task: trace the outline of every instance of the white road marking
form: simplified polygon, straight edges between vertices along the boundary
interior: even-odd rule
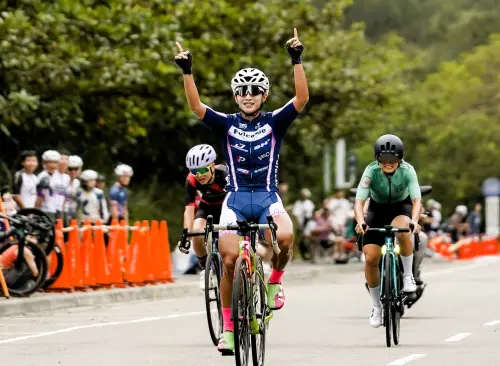
[[[111,326],[118,325],[130,324],[148,322],[159,320],[163,320],[205,314],[207,313],[204,311],[198,311],[200,312],[195,312],[175,314],[165,316],[151,317],[141,318],[125,321],[118,321],[112,322],[91,324],[72,327],[60,329],[55,331],[43,332],[35,334],[19,337],[2,340],[0,340],[0,344],[5,344],[17,342],[35,338],[41,338],[63,333],[66,333],[78,330],[85,329]]]
[[[471,335],[473,333],[459,333],[447,339],[445,339],[445,342],[454,342],[459,341]]]
[[[387,364],[387,366],[393,366],[404,365],[412,361],[423,357],[427,355],[425,354],[412,354],[408,356],[400,359],[399,359]]]
[[[500,324],[500,320],[495,320],[493,321],[488,322],[482,325],[486,326],[493,326],[499,324]]]

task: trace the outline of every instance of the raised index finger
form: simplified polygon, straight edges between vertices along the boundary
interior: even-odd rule
[[[294,28],[294,38],[298,39],[298,33],[296,28]]]
[[[184,51],[180,43],[176,41],[176,43],[175,41],[177,47],[179,51],[179,52],[183,52]]]

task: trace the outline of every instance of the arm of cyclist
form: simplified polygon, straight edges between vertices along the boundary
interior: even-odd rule
[[[354,210],[354,214],[357,224],[355,229],[356,233],[360,234],[364,232],[368,229],[368,225],[364,230],[362,226],[366,225],[365,220],[365,204],[366,200],[370,197],[370,188],[372,180],[372,175],[371,170],[367,167],[364,171],[356,192],[356,198]]]
[[[420,232],[421,228],[418,223],[423,209],[422,205],[421,194],[420,186],[418,180],[417,175],[414,169],[407,170],[407,178],[410,196],[412,203],[412,215],[411,219],[414,226],[414,233],[417,234]]]
[[[297,112],[301,112],[307,103],[309,99],[309,93],[304,69],[302,64],[301,55],[304,49],[303,44],[299,41],[298,37],[298,33],[296,28],[294,28],[294,37],[288,40],[286,44],[286,47],[291,59],[292,64],[294,68],[294,81],[295,85],[296,95],[293,100],[294,106]]]
[[[207,107],[201,102],[197,88],[194,79],[192,75],[192,55],[187,49],[185,52],[179,42],[175,42],[179,52],[175,57],[175,61],[179,66],[182,70],[184,75],[184,87],[187,100],[189,106],[191,110],[199,119],[203,119],[205,115]]]
[[[185,203],[184,218],[183,227],[188,229],[189,233],[193,231],[193,225],[195,216],[195,212],[197,192],[195,180],[192,175],[188,175],[185,182]]]

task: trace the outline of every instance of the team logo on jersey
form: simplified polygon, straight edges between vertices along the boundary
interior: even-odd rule
[[[253,132],[247,132],[237,128],[233,125],[229,130],[227,135],[232,136],[240,140],[249,142],[256,141],[262,138],[267,135],[272,133],[272,130],[268,123],[262,127]]]
[[[238,162],[245,162],[246,160],[246,158],[241,156],[236,156],[237,163]]]
[[[246,145],[239,143],[235,144],[230,146],[236,149],[244,152],[249,152],[247,151],[249,150],[245,149]]]
[[[369,187],[371,183],[371,179],[368,177],[363,177],[362,181],[361,182],[361,187],[363,188],[367,188]]]
[[[249,126],[247,124],[239,123],[238,122],[239,128],[244,129],[245,129]]]
[[[404,187],[404,185],[402,184],[398,184],[400,185],[395,185],[396,191],[399,192],[403,191]]]
[[[258,173],[268,170],[268,166],[265,166],[265,167],[254,170],[254,173]]]
[[[258,122],[255,126],[255,129],[257,129],[261,127],[260,124],[262,122]]]
[[[251,172],[250,171],[245,169],[239,168],[238,167],[237,171],[247,175]]]
[[[266,153],[259,156],[258,158],[259,160],[263,160],[265,158],[270,156],[270,152],[269,151],[267,152]]]
[[[263,142],[262,143],[255,146],[254,149],[255,150],[257,150],[263,147],[264,146],[265,146],[270,142],[270,138],[268,139],[267,139]]]

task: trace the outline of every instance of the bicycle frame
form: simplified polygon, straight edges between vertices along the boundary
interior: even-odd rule
[[[391,229],[391,235],[386,236],[384,245],[381,249],[382,254],[381,261],[382,265],[381,270],[381,276],[380,295],[381,299],[386,300],[392,300],[390,299],[384,299],[383,295],[384,285],[386,280],[385,275],[385,258],[388,254],[391,257],[390,262],[391,266],[390,271],[393,281],[393,297],[396,298],[399,293],[397,277],[397,255],[399,255],[399,245],[394,245],[394,231],[399,229]],[[386,228],[380,231],[384,231],[387,233]]]

